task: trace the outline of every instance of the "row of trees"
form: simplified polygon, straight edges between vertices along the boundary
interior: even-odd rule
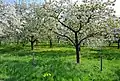
[[[59,42],[60,37],[63,37],[69,40],[76,50],[76,59],[77,63],[80,63],[80,52],[81,44],[83,44],[95,46],[99,46],[108,43],[109,44],[117,38],[118,41],[120,41],[119,36],[119,32],[118,30],[120,26],[119,21],[119,20],[114,14],[115,12],[113,8],[115,1],[111,1],[109,0],[105,2],[106,1],[100,0],[84,0],[81,2],[77,1],[73,2],[69,0],[50,0],[50,2],[46,2],[45,4],[39,5],[34,3],[33,5],[27,6],[29,4],[25,4],[25,3],[20,5],[16,4],[12,5],[7,5],[1,4],[0,11],[1,9],[0,20],[1,24],[0,24],[2,31],[6,37],[14,39],[19,43],[20,39],[24,45],[26,41],[30,41],[32,50],[33,50],[34,42],[38,42],[38,40],[44,39],[48,39],[50,43],[50,47],[52,47],[52,39],[56,37]]]

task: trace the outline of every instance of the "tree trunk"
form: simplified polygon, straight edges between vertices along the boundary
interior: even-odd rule
[[[111,41],[109,41],[109,48],[111,45]]]
[[[0,40],[0,45],[1,47],[2,43]]]
[[[103,65],[102,60],[102,56],[100,56],[100,71],[102,71],[102,63]]]
[[[31,41],[31,50],[35,49],[33,48],[34,42]]]
[[[76,45],[76,59],[77,63],[80,63],[79,52],[79,47],[80,46]]]
[[[120,39],[118,39],[118,50],[120,47],[119,42],[120,44]]]
[[[49,40],[50,44],[50,48],[52,48],[52,39]]]
[[[25,43],[22,43],[23,48],[25,45]]]
[[[58,38],[58,44],[60,44],[60,38]]]
[[[19,39],[20,41],[19,37],[17,37],[17,41],[16,41],[18,45],[20,43]]]
[[[60,38],[61,37],[57,36],[57,41],[58,45],[60,42]]]
[[[75,45],[76,51],[76,59],[77,63],[80,63],[79,53],[80,49],[79,51],[80,48],[78,42],[78,37],[76,31],[75,34],[75,41],[76,47]]]
[[[39,41],[37,39],[36,42],[36,46],[38,46]]]

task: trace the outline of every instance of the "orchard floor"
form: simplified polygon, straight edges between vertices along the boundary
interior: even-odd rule
[[[30,47],[28,46],[24,47],[24,48],[20,46],[3,46],[1,47],[0,48],[0,81],[120,81],[120,49],[118,49],[115,47],[103,47],[101,51],[99,51],[96,49],[91,49],[86,47],[82,47],[81,50],[81,64],[77,64],[76,61],[75,53],[75,49],[69,46],[65,47],[59,46],[61,47],[55,46],[57,47],[50,48],[47,46],[39,46],[35,47],[34,51],[30,51]],[[101,72],[100,70],[100,55],[102,55],[103,59],[103,68]],[[33,55],[34,52],[34,57]]]

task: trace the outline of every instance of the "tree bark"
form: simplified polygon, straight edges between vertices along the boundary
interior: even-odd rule
[[[36,43],[36,45],[37,47],[39,42],[37,38]]]
[[[33,38],[35,37],[33,36],[31,36],[31,41],[30,39],[31,45],[31,50],[35,49],[34,48],[34,42],[37,40]]]
[[[33,48],[34,42],[31,41],[31,50],[35,49]]]
[[[109,48],[111,45],[111,41],[109,41]]]
[[[100,56],[100,71],[102,71],[102,67],[103,63],[102,60],[102,56]]]
[[[1,39],[0,41],[0,47],[2,44]]]
[[[58,38],[58,44],[60,44],[60,38]]]
[[[118,39],[118,49],[120,48],[120,44],[119,43],[120,43],[120,39]]]
[[[17,44],[19,44],[19,39],[17,39]]]
[[[75,32],[75,42],[76,46],[75,44],[76,52],[76,59],[77,63],[80,63],[79,50],[80,52],[79,48],[80,49],[78,42],[78,39],[77,32]]]
[[[22,45],[24,48],[25,44],[25,43],[23,43]]]
[[[20,39],[21,38],[17,37],[17,42],[16,40],[17,44],[20,44]]]
[[[50,44],[50,48],[52,48],[52,39],[49,40]]]
[[[61,37],[57,36],[57,41],[58,45],[60,42],[60,38]]]

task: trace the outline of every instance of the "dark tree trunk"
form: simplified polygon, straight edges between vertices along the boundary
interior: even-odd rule
[[[119,43],[120,43],[120,39],[118,39],[118,49],[120,48],[120,44]]]
[[[17,38],[17,44],[19,44],[19,40]]]
[[[85,43],[83,43],[83,46],[85,46]]]
[[[50,44],[50,48],[52,48],[52,39],[49,40]]]
[[[21,40],[23,41],[21,43],[24,48],[25,45],[25,40]]]
[[[100,71],[102,71],[102,63],[103,65],[102,60],[102,56],[100,56]]]
[[[25,43],[23,43],[22,45],[24,48],[25,44]]]
[[[60,42],[60,38],[61,37],[57,36],[57,41],[58,45]]]
[[[109,48],[111,45],[111,41],[109,41]]]
[[[76,59],[77,63],[80,63],[79,53],[80,49],[80,45],[78,43],[78,37],[76,31],[75,33],[75,42],[76,46],[75,44],[76,52]]]
[[[37,47],[39,42],[37,38],[36,43],[36,45]]]
[[[33,48],[34,46],[34,41],[35,43],[34,36],[31,36],[31,41],[30,39],[31,45],[31,50],[35,49]]]
[[[60,42],[60,38],[58,38],[58,45]]]
[[[34,43],[35,42],[31,41],[31,50],[35,49],[33,48],[34,46],[33,47]]]
[[[80,52],[80,45],[78,45],[78,48]]]
[[[2,43],[0,40],[0,45],[1,47]]]
[[[20,38],[18,36],[17,38],[17,42],[16,40],[17,44],[20,44],[20,40],[19,42]]]

